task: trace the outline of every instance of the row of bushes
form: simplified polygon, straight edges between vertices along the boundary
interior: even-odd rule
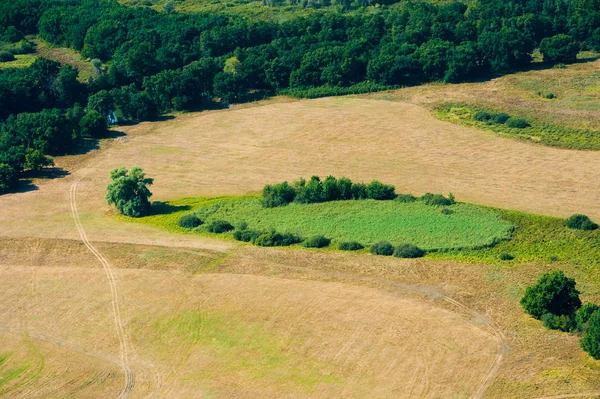
[[[233,230],[233,238],[239,241],[251,243],[258,246],[288,246],[300,243],[305,247],[310,248],[323,248],[331,245],[331,240],[321,235],[317,235],[304,239],[299,235],[291,233],[280,233],[273,229],[269,231],[261,231],[249,229],[246,223],[241,223],[236,230],[233,225],[226,221],[220,220],[216,220],[207,225],[207,231],[218,234],[224,233]],[[395,247],[390,243],[381,241],[374,244],[370,247],[370,252],[376,255],[393,256],[404,258],[415,258],[424,256],[426,252],[418,247],[411,244],[402,244]],[[192,229],[200,226],[205,223],[194,214],[187,214],[178,219],[178,225],[183,228]],[[354,241],[347,241],[338,243],[338,249],[344,251],[352,251],[364,249],[364,245]]]
[[[273,207],[282,206],[293,202],[305,204],[340,200],[363,199],[390,200],[396,197],[394,186],[385,184],[375,180],[367,184],[361,183],[354,183],[348,178],[343,177],[338,179],[332,176],[327,176],[323,181],[317,176],[313,176],[307,181],[301,177],[290,185],[286,181],[282,183],[264,186],[262,194],[263,198],[262,203],[264,207]]]
[[[541,320],[546,328],[582,334],[579,345],[595,359],[600,359],[600,307],[592,303],[582,304],[579,296],[580,292],[576,288],[576,283],[574,279],[566,277],[562,271],[552,271],[541,276],[537,282],[527,288],[524,296],[520,302],[525,312],[536,319]]]
[[[442,195],[427,193],[418,198],[410,194],[395,194],[395,186],[372,180],[369,184],[353,182],[348,178],[344,177],[337,179],[333,176],[327,176],[323,181],[317,176],[312,176],[309,181],[301,178],[290,184],[286,181],[278,184],[266,185],[262,192],[262,206],[269,208],[287,205],[292,202],[305,204],[341,200],[360,200],[364,199],[385,200],[391,200],[396,199],[402,202],[412,202],[420,200],[428,205],[447,206],[455,203],[454,196],[450,193],[447,198]]]
[[[531,126],[529,122],[522,118],[518,117],[514,117],[502,112],[498,113],[489,112],[489,111],[480,110],[475,113],[473,117],[475,121],[489,123],[502,124],[510,128],[514,128],[521,129]]]

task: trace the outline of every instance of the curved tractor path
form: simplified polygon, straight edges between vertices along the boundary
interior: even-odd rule
[[[91,171],[88,171],[74,181],[70,186],[69,195],[71,214],[79,234],[80,238],[89,251],[96,257],[101,264],[105,272],[109,285],[111,293],[111,300],[115,329],[119,342],[119,348],[121,361],[121,365],[124,375],[124,386],[118,397],[120,399],[128,398],[135,385],[135,375],[129,364],[128,348],[126,336],[120,311],[120,302],[118,289],[115,277],[110,264],[106,259],[90,242],[82,225],[79,215],[76,198],[78,185]],[[116,145],[121,141],[117,139],[112,146]]]

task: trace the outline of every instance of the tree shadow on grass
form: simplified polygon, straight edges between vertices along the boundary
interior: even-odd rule
[[[152,201],[151,215],[165,215],[192,209],[190,205],[173,205],[166,202],[160,201]]]

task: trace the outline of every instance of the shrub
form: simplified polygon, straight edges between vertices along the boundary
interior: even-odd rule
[[[575,321],[579,330],[584,331],[588,330],[588,323],[590,318],[596,311],[600,310],[600,306],[593,303],[587,302],[580,308],[576,311],[575,316]]]
[[[443,208],[440,212],[445,215],[449,215],[454,213],[455,212],[451,209],[447,208]]]
[[[411,194],[398,194],[396,198],[395,199],[400,202],[405,203],[409,203],[414,202],[418,199],[416,197]]]
[[[262,197],[262,204],[264,207],[271,208],[286,205],[295,200],[296,192],[286,181],[282,183],[271,185],[267,185],[263,188]]]
[[[338,248],[339,250],[348,251],[353,251],[363,249],[364,247],[363,245],[357,242],[353,241],[349,242],[343,242],[339,243]]]
[[[489,112],[485,111],[478,111],[473,115],[474,120],[481,122],[486,122],[493,118],[492,117],[492,116]]]
[[[257,238],[257,237],[261,235],[261,232],[255,230],[247,229],[238,229],[233,232],[233,238],[238,241],[248,242],[252,242],[253,244]]]
[[[552,93],[548,93],[543,96],[547,99],[553,99],[557,97]]]
[[[438,206],[449,206],[455,203],[454,197],[451,193],[447,198],[440,194],[425,193],[420,199],[427,205]]]
[[[405,244],[401,244],[394,249],[393,254],[395,257],[404,258],[417,258],[425,256],[426,251],[414,245],[407,243],[403,243]]]
[[[367,198],[377,200],[391,200],[396,197],[395,190],[395,186],[382,183],[376,180],[374,180],[367,185]]]
[[[260,234],[254,241],[254,244],[258,246],[270,247],[275,246],[287,246],[291,245],[296,244],[302,241],[302,238],[297,235],[291,233],[287,233],[283,234],[279,233],[274,230]]]
[[[499,257],[500,260],[505,261],[509,261],[514,259],[514,255],[507,253],[501,253]]]
[[[510,117],[508,114],[504,113],[499,113],[495,115],[493,119],[495,123],[500,124],[504,124]]]
[[[583,350],[590,354],[594,359],[600,360],[600,312],[596,310],[591,316],[588,321],[587,331],[583,338],[580,340],[580,344]]]
[[[13,54],[9,52],[4,51],[0,51],[0,62],[6,62],[15,60],[15,58]]]
[[[367,185],[363,183],[353,183],[351,188],[352,194],[352,198],[356,200],[367,199]]]
[[[574,214],[567,219],[565,224],[568,228],[582,230],[593,230],[599,227],[598,225],[590,220],[588,216],[581,214]]]
[[[195,215],[193,214],[186,214],[179,218],[177,225],[183,228],[190,229],[196,228],[202,224],[203,224],[203,221]]]
[[[581,301],[579,297],[579,292],[575,287],[575,279],[567,278],[562,271],[554,271],[543,275],[536,283],[528,287],[524,296],[520,302],[526,313],[530,314],[533,318],[540,319],[545,313],[551,313],[554,315],[573,315],[575,311],[581,307]]]
[[[330,244],[331,240],[323,236],[318,235],[316,236],[310,237],[305,240],[302,244],[304,247],[311,248],[321,248],[326,247]]]
[[[229,222],[221,220],[215,220],[217,221],[212,221],[207,227],[208,232],[219,234],[227,232],[233,230],[234,228]]]
[[[392,244],[388,242],[382,241],[375,243],[370,247],[370,252],[375,255],[391,256],[394,252],[394,248]]]
[[[560,315],[558,316],[551,313],[545,313],[540,319],[545,327],[549,329],[558,330],[566,332],[574,330],[575,327],[572,318],[568,315]]]
[[[522,118],[516,117],[511,117],[506,120],[505,124],[510,128],[514,128],[521,129],[526,128],[530,126],[529,122]]]

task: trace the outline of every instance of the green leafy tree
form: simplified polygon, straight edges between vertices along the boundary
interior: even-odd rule
[[[0,163],[0,193],[4,193],[11,188],[16,184],[17,178],[16,172],[11,166],[4,163]]]
[[[139,217],[149,214],[151,207],[149,198],[152,194],[147,186],[153,184],[153,179],[145,177],[143,169],[139,167],[132,167],[129,172],[126,168],[120,168],[114,169],[110,172],[111,182],[107,188],[106,199],[109,205],[114,205],[123,214],[132,217]]]
[[[565,34],[559,34],[554,36],[543,39],[540,44],[540,51],[542,54],[545,62],[556,63],[567,63],[576,61],[579,46],[575,40],[570,36]]]
[[[25,158],[24,168],[27,169],[39,172],[45,167],[54,166],[54,161],[50,158],[46,156],[39,150],[29,148],[26,153]]]
[[[583,338],[580,340],[580,344],[583,350],[590,354],[594,359],[600,360],[600,311],[595,311],[591,316],[588,321],[587,331]]]
[[[107,122],[104,116],[98,112],[94,110],[89,110],[81,119],[79,123],[80,131],[83,136],[95,137],[96,138],[101,137],[105,135],[107,131]]]
[[[567,278],[562,271],[552,271],[541,276],[539,280],[534,284],[528,287],[524,296],[520,302],[526,313],[539,320],[544,314],[549,313],[559,316],[564,315],[573,315],[575,311],[581,307],[581,301],[579,297],[579,292],[575,287],[575,279]]]

